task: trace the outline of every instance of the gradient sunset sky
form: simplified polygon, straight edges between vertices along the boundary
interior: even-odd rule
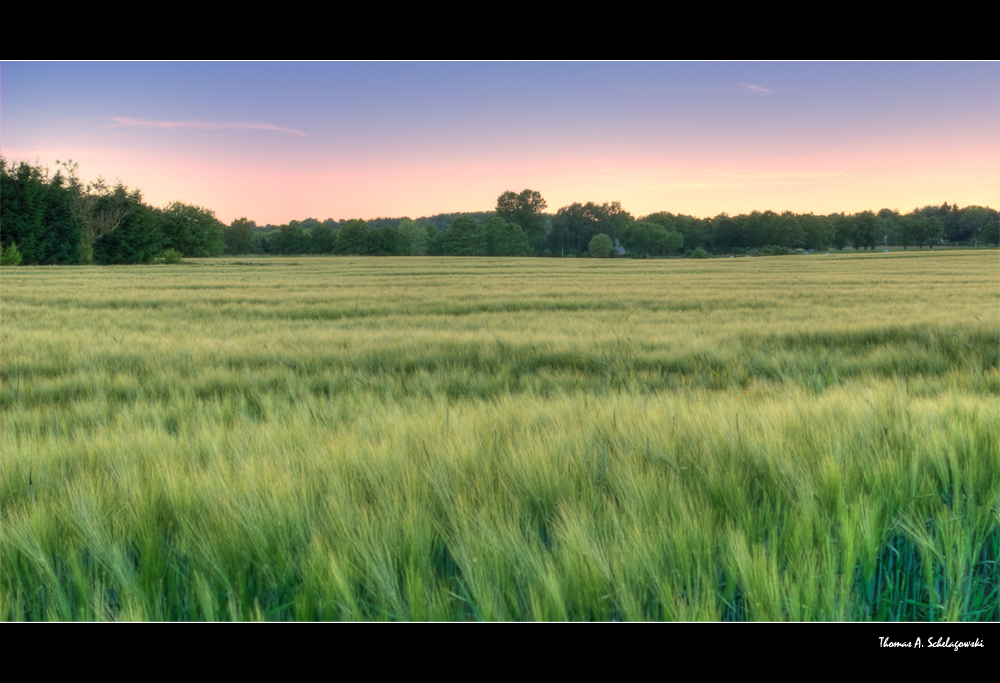
[[[37,161],[55,171],[55,159],[73,158],[87,181],[102,175],[142,189],[146,202],[159,207],[174,199],[212,209],[224,223],[244,215],[262,225],[306,218],[417,217],[445,212],[493,210],[502,191],[539,190],[552,212],[573,202],[620,201],[636,218],[660,210],[703,217],[763,210],[827,213],[895,208],[902,211],[943,202],[1000,207],[1000,63],[723,63],[59,63],[3,62],[0,66],[0,151],[7,160]]]

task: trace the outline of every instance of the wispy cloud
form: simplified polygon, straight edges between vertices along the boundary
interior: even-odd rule
[[[769,95],[774,94],[773,90],[764,86],[744,83],[740,83],[735,86],[727,87],[708,87],[698,88],[694,87],[674,88],[656,88],[634,89],[629,91],[638,94],[656,95],[658,94],[679,93],[747,93],[759,95]]]
[[[195,122],[173,121],[147,121],[124,117],[116,117],[112,120],[124,125],[150,127],[168,129],[186,129],[209,130],[235,129],[256,130],[270,130],[287,133],[303,137],[307,136],[303,132],[262,122],[253,123],[233,122]]]
[[[772,90],[763,86],[742,83],[738,84],[741,91],[762,95],[767,95],[774,94]]]

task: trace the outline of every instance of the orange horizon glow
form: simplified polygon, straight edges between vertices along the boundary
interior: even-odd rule
[[[768,210],[820,214],[917,208],[941,203],[1000,207],[1000,68],[995,64],[696,63],[692,64],[168,64],[4,64],[2,155],[54,167],[56,159],[77,161],[83,179],[116,179],[142,190],[147,203],[158,207],[175,200],[210,208],[225,224],[244,216],[263,226],[310,218],[422,217],[443,213],[493,210],[500,193],[528,188],[540,192],[552,213],[572,203],[619,201],[635,217],[661,211],[704,218]]]

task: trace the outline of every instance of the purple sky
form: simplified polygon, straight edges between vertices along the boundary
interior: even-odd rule
[[[0,151],[9,160],[36,160],[55,169],[55,159],[73,158],[86,180],[102,175],[142,189],[147,202],[159,206],[175,199],[213,209],[224,223],[244,215],[262,224],[307,218],[368,218],[493,209],[502,191],[539,190],[552,211],[575,201],[618,201],[636,217],[657,211],[707,216],[765,210],[825,213],[915,207],[943,202],[1000,206],[1000,63],[53,63],[3,62],[0,66]]]

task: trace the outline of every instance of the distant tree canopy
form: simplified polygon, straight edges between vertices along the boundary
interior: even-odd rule
[[[251,254],[255,252],[255,248],[253,230],[256,224],[244,217],[233,221],[230,226],[224,228],[224,232],[225,254],[236,255]]]
[[[533,248],[538,248],[543,245],[547,231],[547,220],[543,211],[548,205],[539,192],[527,189],[518,194],[511,191],[506,191],[497,198],[496,215],[501,218],[520,227],[528,238],[529,245]]]
[[[552,228],[548,235],[547,243],[553,254],[579,254],[585,252],[594,236],[603,233],[613,240],[618,237],[619,227],[628,224],[630,218],[620,214],[620,205],[607,204],[599,205],[589,202],[585,204],[576,203],[560,209],[552,219]]]
[[[648,217],[643,221],[633,222],[625,226],[622,231],[620,237],[622,245],[631,253],[651,255],[651,256],[672,254],[680,250],[685,242],[684,236],[674,229],[673,221],[655,220]]]
[[[947,242],[974,245],[1000,245],[1000,212],[987,206],[929,205],[904,214],[892,209],[823,215],[755,211],[735,216],[724,213],[708,219],[660,211],[636,219],[617,202],[570,204],[551,214],[543,213],[548,205],[537,190],[506,191],[498,197],[495,211],[439,214],[414,220],[407,217],[343,220],[307,218],[280,225],[260,226],[243,216],[226,227],[210,209],[175,201],[159,209],[145,204],[141,191],[101,179],[84,184],[73,161],[59,162],[54,176],[44,167],[23,161],[10,164],[0,155],[0,245],[4,265],[150,263],[168,249],[187,257],[252,254],[291,255],[314,254],[367,255],[570,256],[604,254],[608,243],[632,256],[666,256],[678,254],[741,253],[781,254],[793,249],[872,249],[886,245],[925,247]]]
[[[225,244],[225,227],[215,216],[214,211],[174,201],[161,211],[161,226],[164,238],[164,249],[175,249],[186,257],[209,257],[222,255]]]

